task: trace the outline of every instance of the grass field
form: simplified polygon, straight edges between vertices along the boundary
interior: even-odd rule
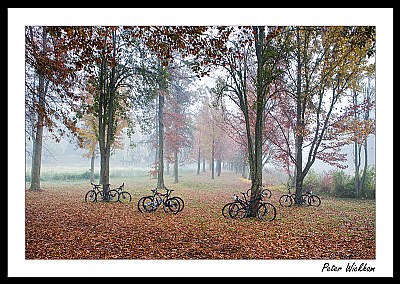
[[[375,201],[369,200],[335,199],[322,196],[322,203],[320,207],[298,207],[284,208],[279,205],[279,197],[284,193],[283,189],[271,188],[272,194],[270,201],[277,209],[277,218],[271,222],[248,218],[241,220],[224,219],[221,212],[223,205],[232,200],[233,193],[239,193],[249,188],[249,183],[233,173],[225,173],[212,180],[207,172],[200,175],[184,173],[180,178],[180,182],[175,184],[170,176],[166,177],[165,186],[175,190],[172,194],[182,197],[185,201],[185,210],[175,215],[165,214],[161,208],[154,212],[147,214],[140,213],[137,208],[137,202],[140,197],[150,194],[150,189],[155,187],[157,181],[146,176],[138,177],[117,177],[110,180],[112,187],[117,187],[124,181],[125,189],[132,194],[132,204],[84,203],[84,195],[90,188],[89,181],[42,182],[43,191],[37,192],[26,191],[25,259],[173,259],[177,260],[200,259],[344,259],[376,259],[375,222]]]

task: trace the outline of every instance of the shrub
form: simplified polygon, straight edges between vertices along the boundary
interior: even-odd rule
[[[334,184],[335,184],[334,189],[334,195],[338,197],[344,197],[351,198],[355,197],[354,190],[354,178],[353,178],[349,175],[347,175],[344,171],[340,170],[341,171],[337,171],[333,174]]]
[[[375,199],[376,191],[376,173],[375,166],[368,166],[366,170],[365,187],[363,191],[362,192],[362,197],[369,199]],[[362,176],[363,173],[361,172],[360,176]]]
[[[311,190],[316,193],[319,191],[320,184],[318,174],[313,169],[309,169],[311,170],[309,171],[304,179],[303,184],[303,192],[305,192],[307,190]]]
[[[323,172],[320,179],[320,192],[326,194],[330,195],[334,195],[335,189],[334,171],[330,171],[328,172]]]

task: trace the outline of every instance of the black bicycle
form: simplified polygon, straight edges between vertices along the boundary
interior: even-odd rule
[[[130,203],[132,199],[131,194],[128,192],[124,190],[124,183],[122,183],[122,185],[115,189],[118,193],[118,201],[121,203]]]
[[[291,192],[291,188],[292,187],[288,186],[288,193],[281,196],[279,200],[280,205],[283,207],[290,207],[294,204],[298,204],[304,206],[313,206],[318,207],[321,203],[321,199],[317,195],[313,194],[311,190],[308,190],[304,193],[299,196],[301,197],[296,197],[296,194]]]
[[[239,198],[235,193],[233,197],[235,200],[224,205],[222,209],[222,214],[225,218],[242,219],[246,217],[250,216],[252,207],[255,202],[258,202],[257,214],[257,218],[261,220],[265,220],[272,221],[276,218],[276,209],[274,205],[268,202],[263,201],[261,194],[255,199],[248,200],[246,196],[247,196],[247,192],[241,192],[243,199]]]
[[[110,184],[106,184],[107,188],[105,194],[103,190],[98,190],[100,191],[96,192],[96,202],[118,202],[119,200],[119,194],[118,190],[114,189],[110,189]]]
[[[162,205],[165,213],[171,213],[177,214],[180,210],[180,202],[177,197],[170,197],[170,193],[175,190],[165,188],[167,193],[160,193],[157,188],[151,190],[153,194],[148,196],[144,196],[139,199],[137,205],[139,211],[143,213],[148,213],[156,211],[160,205]]]
[[[321,201],[320,197],[312,193],[312,190],[308,190],[301,196],[304,196],[304,198],[306,201],[307,205],[316,207],[320,206],[321,202]]]
[[[166,190],[170,190],[170,198],[174,198],[176,200],[180,203],[179,212],[183,210],[185,206],[184,200],[181,197],[177,196],[171,196],[172,191],[173,191],[175,190],[168,189],[165,187]]]
[[[92,181],[91,184],[93,187],[92,189],[88,191],[85,195],[85,202],[95,202],[97,201],[96,198],[98,192],[102,191],[102,189],[100,184],[94,184]]]

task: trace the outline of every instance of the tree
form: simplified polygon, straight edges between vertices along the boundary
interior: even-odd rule
[[[292,39],[291,44],[292,48],[291,55],[286,62],[286,79],[289,87],[287,91],[294,100],[295,118],[295,146],[291,153],[290,157],[295,166],[295,176],[296,194],[298,198],[302,194],[303,181],[314,162],[316,158],[335,163],[340,156],[324,152],[328,150],[337,151],[343,143],[333,144],[335,131],[332,127],[336,125],[332,120],[335,116],[334,112],[335,108],[345,92],[349,88],[355,83],[355,79],[364,69],[367,63],[366,59],[373,45],[374,38],[370,36],[369,29],[365,30],[361,27],[295,27],[291,29]],[[303,162],[304,148],[308,149],[307,159]],[[326,145],[324,140],[329,141]]]
[[[261,191],[262,182],[263,160],[263,119],[265,107],[270,98],[275,94],[270,89],[273,82],[277,80],[282,73],[281,67],[280,63],[285,54],[286,48],[285,42],[286,38],[282,36],[278,36],[281,31],[281,27],[271,27],[266,29],[265,27],[250,27],[239,31],[229,47],[229,52],[222,59],[222,66],[229,76],[229,80],[226,86],[227,94],[238,107],[242,111],[245,124],[248,163],[250,168],[251,190],[251,199],[254,201]],[[255,93],[254,101],[249,95],[249,90],[248,86],[250,79],[254,79]],[[258,202],[254,202],[251,206],[252,210],[251,216],[255,216]],[[251,116],[253,110],[255,114],[255,118],[254,127],[252,127]]]
[[[166,128],[165,135],[167,155],[167,160],[170,160],[174,162],[174,181],[175,183],[179,182],[178,173],[180,161],[184,160],[184,149],[189,149],[192,145],[193,136],[191,124],[191,118],[190,107],[194,100],[194,94],[188,88],[192,82],[190,73],[182,65],[178,65],[171,68],[170,92],[167,97],[167,102],[165,116],[165,126]]]
[[[365,176],[367,171],[368,161],[367,141],[369,136],[375,133],[375,119],[371,115],[375,108],[375,102],[374,98],[375,90],[374,86],[371,81],[371,77],[367,76],[366,81],[364,76],[361,76],[359,89],[352,89],[348,95],[350,103],[343,109],[343,113],[337,123],[342,132],[342,134],[346,139],[347,143],[353,143],[354,149],[354,193],[357,198],[363,196],[364,196],[365,186]],[[362,172],[362,176],[360,176],[360,170],[362,159],[364,160],[364,164]],[[364,157],[362,157],[362,152],[364,152]]]
[[[193,27],[187,26],[148,26],[146,27],[124,27],[125,30],[129,32],[131,36],[140,40],[157,58],[160,62],[163,68],[167,68],[174,60],[178,56],[184,58],[192,59],[190,66],[196,73],[199,77],[203,76],[207,73],[211,62],[210,57],[215,58],[212,52],[213,49],[221,47],[227,34],[224,29],[220,30],[216,37],[210,37],[206,33],[210,27],[200,26]],[[166,77],[163,77],[164,72],[159,72],[161,80],[156,85],[160,86],[158,93],[158,162],[158,177],[157,188],[164,188],[164,155],[163,151],[164,135],[163,115],[164,105],[164,96],[167,88]],[[193,62],[193,57],[202,58]]]
[[[25,29],[25,56],[26,60],[25,71],[25,83],[26,91],[25,95],[26,117],[26,126],[32,131],[27,131],[27,136],[33,139],[31,190],[40,190],[40,178],[43,135],[45,127],[55,141],[59,141],[64,136],[69,136],[73,138],[77,138],[76,126],[77,118],[70,114],[76,111],[82,98],[79,93],[73,91],[78,88],[81,79],[77,72],[81,70],[82,66],[76,62],[72,56],[68,53],[69,49],[65,47],[63,40],[55,36],[51,27],[26,26]]]

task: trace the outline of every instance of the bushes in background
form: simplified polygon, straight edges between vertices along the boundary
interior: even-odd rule
[[[303,187],[305,189],[311,189],[315,193],[319,193],[337,197],[346,198],[355,198],[354,181],[354,176],[347,174],[342,170],[324,172],[320,174],[316,173],[314,170],[310,170],[304,180]],[[376,184],[375,167],[369,165],[367,168],[364,188],[361,192],[361,198],[374,199],[375,197]],[[361,177],[363,173],[361,171],[360,176],[360,183],[361,181]]]

